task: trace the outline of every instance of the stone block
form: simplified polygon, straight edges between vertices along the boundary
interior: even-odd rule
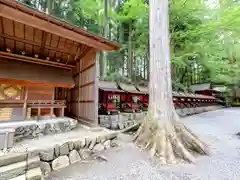
[[[14,178],[23,174],[25,174],[26,170],[32,169],[40,166],[40,161],[39,157],[35,157],[24,161],[19,162],[0,167],[0,179],[9,179]]]
[[[138,113],[133,113],[133,119],[139,121],[139,120],[143,120],[144,118],[144,113],[140,112]]]
[[[93,148],[92,150],[94,153],[98,153],[104,150],[105,148],[103,144],[99,143],[100,144],[96,144]]]
[[[120,114],[118,114],[118,127],[119,129],[123,129],[124,127],[124,119],[122,115]]]
[[[52,161],[52,168],[54,171],[59,170],[68,166],[69,166],[69,160],[68,156],[64,155],[65,156],[60,156]]]
[[[91,141],[90,146],[89,144],[89,148],[91,151],[97,142],[97,139],[96,138],[92,138]]]
[[[89,147],[91,142],[91,138],[87,137],[85,137],[85,147],[89,148],[87,147]]]
[[[14,143],[14,137],[15,129],[11,128],[3,128],[5,129],[0,129],[0,150],[3,149],[5,149],[12,148]]]
[[[50,147],[45,149],[41,151],[40,150],[39,156],[42,161],[50,161],[54,159],[54,148],[52,147]]]
[[[60,145],[59,144],[55,144],[54,147],[54,156],[57,157],[60,155]]]
[[[104,143],[106,140],[106,136],[105,135],[101,135],[97,137],[97,142],[100,143]]]
[[[27,153],[23,152],[24,153],[9,153],[5,155],[0,156],[0,167],[3,166],[7,166],[7,165],[23,161],[25,161],[27,157]]]
[[[79,154],[76,150],[72,150],[69,154],[69,160],[71,164],[78,162],[82,159],[81,158]]]
[[[126,120],[133,120],[134,118],[133,117],[133,113],[122,113],[122,116],[126,118]]]
[[[42,162],[41,160],[40,165],[41,171],[43,176],[46,177],[49,175],[52,170],[50,164],[47,162]]]
[[[71,130],[77,127],[77,125],[78,121],[73,119],[70,119],[70,128]]]
[[[74,144],[74,149],[79,150],[85,146],[85,140],[77,140],[73,142]]]
[[[60,150],[60,156],[67,155],[69,154],[69,146],[68,142],[63,143],[62,146],[61,144],[59,148]]]
[[[26,176],[26,180],[41,180],[42,179],[42,175],[40,167],[36,167],[38,168],[31,169],[27,171]]]
[[[68,143],[69,149],[69,151],[72,151],[74,149],[74,145],[73,141],[69,141]]]
[[[41,180],[43,179],[42,176],[40,168],[39,167],[37,168],[31,169],[26,172],[27,173],[16,177],[13,178],[8,180]]]
[[[103,144],[105,149],[109,149],[111,146],[111,141],[109,140],[105,141]]]
[[[85,148],[81,149],[78,151],[78,152],[82,160],[83,158],[84,160],[90,157],[92,153],[89,149]]]

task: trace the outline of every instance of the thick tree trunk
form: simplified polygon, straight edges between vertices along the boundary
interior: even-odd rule
[[[107,38],[108,38],[109,30],[109,24],[108,9],[108,0],[105,0],[104,3],[104,15],[105,13],[104,18],[105,16],[104,20],[105,18],[104,31],[104,37]],[[101,79],[104,79],[106,77],[107,71],[107,54],[106,52],[102,52],[102,75]]]
[[[133,51],[132,46],[132,30],[133,32],[132,26],[132,22],[133,21],[129,22],[129,28],[128,43],[128,76],[132,81],[133,75],[133,54],[132,49]]]
[[[51,15],[52,13],[52,0],[48,0],[47,3],[46,13]]]
[[[152,156],[158,155],[163,163],[175,163],[177,159],[182,159],[190,162],[194,162],[194,155],[190,152],[195,152],[199,154],[208,154],[207,146],[194,134],[184,125],[179,120],[179,118],[174,108],[172,97],[171,69],[170,66],[170,56],[168,26],[168,0],[150,0],[150,31],[150,78],[149,91],[150,105],[147,116],[138,130],[136,137],[136,141],[140,146],[149,150]]]

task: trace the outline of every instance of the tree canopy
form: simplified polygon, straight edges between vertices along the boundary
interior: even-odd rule
[[[238,85],[240,72],[239,69],[240,63],[238,59],[240,55],[238,51],[240,41],[239,38],[240,31],[238,27],[240,20],[240,1],[221,0],[217,3],[211,0],[200,1],[196,0],[180,0],[178,1],[169,1],[170,41],[171,57],[173,77],[173,88],[178,89],[183,89],[191,84],[205,82],[205,81],[229,85]],[[102,61],[100,61],[100,66],[102,71],[101,75],[106,74],[104,79],[109,80],[117,80],[130,81],[136,83],[148,81],[149,77],[149,35],[148,18],[149,9],[148,0],[56,0],[19,0],[28,5],[51,14],[66,21],[117,42],[121,43],[121,50],[117,52],[112,52],[107,54],[104,60],[107,64],[101,66]]]

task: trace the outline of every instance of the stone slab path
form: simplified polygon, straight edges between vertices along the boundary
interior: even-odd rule
[[[166,165],[162,166],[156,161],[151,161],[147,153],[140,151],[131,143],[126,143],[119,147],[112,148],[102,154],[109,160],[107,162],[79,163],[68,167],[58,172],[54,172],[49,178],[51,180],[67,180],[65,179],[74,180],[240,180],[240,139],[235,134],[240,131],[240,108],[228,108],[187,117],[182,119],[187,125],[205,141],[210,145],[211,151],[211,157],[201,157],[197,158],[196,164]]]

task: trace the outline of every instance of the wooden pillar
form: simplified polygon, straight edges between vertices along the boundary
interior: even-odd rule
[[[81,113],[81,103],[80,105],[81,97],[81,86],[80,88],[81,84],[81,77],[82,79],[80,71],[81,67],[82,69],[81,64],[81,60],[79,60],[78,63],[77,71],[78,75],[78,80],[77,85],[78,83],[77,87],[78,85],[77,89],[78,95],[78,105],[77,118],[78,122],[80,120],[80,116],[81,116],[83,115],[79,113]]]
[[[64,107],[62,107],[61,110],[60,116],[63,117],[64,115]]]
[[[24,99],[23,112],[22,114],[23,116],[24,121],[26,119],[27,111],[27,106],[28,92],[28,87],[23,88],[25,89],[24,92]]]
[[[99,82],[100,76],[99,57],[99,53],[97,52],[95,52],[95,56],[93,57],[95,57],[94,62],[95,60],[95,64],[94,71],[95,69],[94,80],[94,107],[95,107],[94,112],[95,113],[94,116],[94,124],[97,125],[98,125],[98,109],[99,93]],[[108,98],[107,96],[106,98]]]
[[[41,114],[41,108],[38,108],[38,110],[37,117],[39,121]]]
[[[54,112],[54,108],[52,107],[50,109],[50,118],[52,119]],[[55,98],[55,87],[53,87],[52,100],[53,102]],[[52,103],[52,105],[53,107],[54,103]]]
[[[55,109],[52,107],[50,109],[50,118],[52,119],[54,112],[53,110]]]

